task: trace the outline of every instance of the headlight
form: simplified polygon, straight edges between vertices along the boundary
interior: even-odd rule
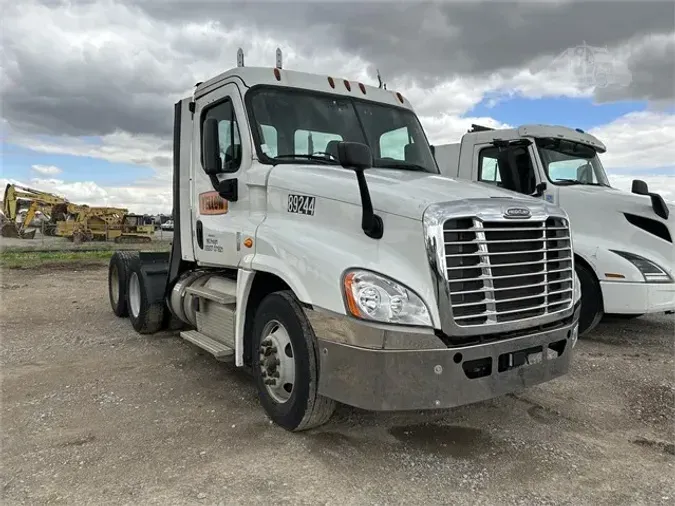
[[[632,263],[642,274],[646,282],[661,283],[666,283],[673,282],[673,280],[667,272],[655,263],[641,256],[622,251],[609,250]]]
[[[406,287],[386,277],[364,270],[353,270],[347,272],[344,278],[343,285],[347,309],[352,316],[362,319],[386,323],[422,326],[431,326],[431,319],[428,309],[420,297]]]
[[[580,280],[575,270],[574,274],[574,278],[573,299],[573,304],[576,305],[576,304],[581,298],[582,293],[581,292],[581,285]]]

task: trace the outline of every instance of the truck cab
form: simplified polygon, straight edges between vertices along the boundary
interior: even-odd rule
[[[572,226],[577,273],[581,282],[583,296],[579,333],[584,336],[593,329],[605,314],[627,318],[632,318],[648,313],[671,312],[675,309],[675,276],[673,235],[675,231],[671,205],[667,204],[659,194],[650,192],[644,181],[634,181],[632,194],[613,188],[610,184],[599,156],[606,151],[605,145],[596,137],[577,129],[548,125],[526,125],[511,129],[494,129],[475,125],[462,138],[459,143],[434,146],[435,156],[442,174],[450,177],[479,182],[487,186],[502,188],[563,207],[569,214]]]
[[[263,409],[274,422],[290,431],[306,430],[328,421],[337,402],[371,410],[417,410],[446,408],[484,400],[566,375],[577,338],[580,297],[567,214],[555,204],[522,197],[502,189],[440,176],[425,133],[409,101],[400,93],[336,77],[284,70],[279,57],[275,68],[244,67],[242,52],[236,67],[196,86],[194,94],[175,104],[173,196],[174,236],[171,253],[116,252],[111,259],[108,279],[111,308],[120,317],[128,316],[135,331],[146,334],[173,328],[186,340],[252,373]]]

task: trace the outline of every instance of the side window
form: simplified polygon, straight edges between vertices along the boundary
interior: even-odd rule
[[[498,164],[497,153],[492,148],[487,148],[480,151],[479,158],[479,167],[478,180],[481,181],[493,183],[501,183],[501,176]]]
[[[263,152],[268,156],[273,158],[273,157],[277,156],[278,152],[277,144],[278,138],[277,130],[274,126],[270,125],[261,124],[262,136],[261,143]]]
[[[327,146],[330,141],[342,141],[343,139],[340,135],[332,133],[320,132],[304,130],[296,130],[294,136],[294,154],[310,154],[320,152],[322,153],[326,151]]]
[[[223,166],[229,165],[231,171],[236,171],[239,167],[241,163],[241,144],[238,124],[236,119],[233,105],[230,100],[226,100],[206,109],[202,119],[202,127],[205,120],[211,118],[215,118],[218,122],[220,154]]]
[[[405,146],[411,142],[410,139],[407,127],[403,127],[398,129],[392,130],[384,133],[380,136],[379,141],[380,158],[391,158],[397,160],[405,161]]]

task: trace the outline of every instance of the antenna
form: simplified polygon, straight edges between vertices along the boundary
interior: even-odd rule
[[[276,68],[281,69],[282,67],[282,53],[280,48],[277,48],[276,51]]]
[[[244,56],[243,49],[241,48],[239,48],[237,52],[237,67],[244,67]]]
[[[386,89],[386,83],[383,83],[379,69],[377,69],[377,74],[378,84],[378,88],[387,90]]]

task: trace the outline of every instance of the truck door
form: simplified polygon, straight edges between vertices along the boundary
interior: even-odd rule
[[[532,146],[522,145],[496,146],[492,144],[475,145],[473,171],[474,169],[473,180],[494,184],[499,187],[527,195],[534,195],[540,180],[533,158]]]
[[[229,83],[196,99],[195,104],[192,165],[194,173],[192,184],[194,227],[193,232],[193,241],[195,257],[199,264],[229,267],[236,267],[241,257],[241,231],[248,214],[248,189],[246,183],[246,170],[251,166],[252,150],[241,96],[237,85]],[[218,122],[218,136],[222,164],[230,167],[230,172],[211,177],[203,169],[201,148],[204,121],[209,118],[215,118]],[[232,180],[237,189],[237,199],[227,200],[219,195],[217,188],[219,182],[226,179]]]

